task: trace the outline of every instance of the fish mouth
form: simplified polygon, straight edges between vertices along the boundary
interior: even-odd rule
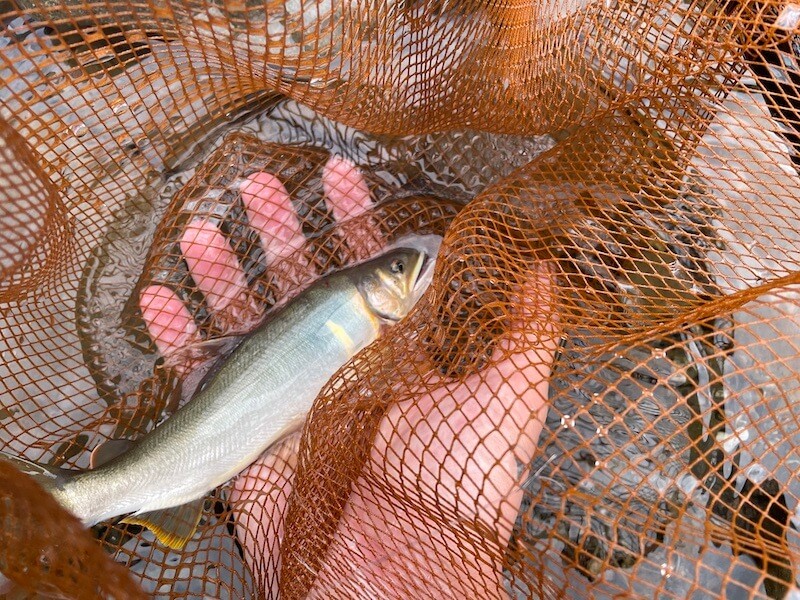
[[[422,251],[421,258],[418,263],[417,273],[415,275],[415,288],[419,283],[421,278],[425,275],[428,270],[432,271],[435,264],[435,259],[432,258],[426,251]]]
[[[411,291],[412,303],[416,303],[425,292],[432,282],[435,268],[436,259],[435,255],[432,255],[425,251],[420,251],[421,256],[415,266],[415,271],[412,280],[413,282]]]

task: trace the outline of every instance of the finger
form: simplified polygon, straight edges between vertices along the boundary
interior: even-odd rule
[[[188,343],[197,334],[197,328],[191,315],[183,303],[173,291],[164,285],[152,285],[145,288],[140,295],[139,305],[148,331],[162,355],[167,356]]]
[[[313,269],[306,255],[302,251],[305,247],[306,241],[302,231],[302,224],[292,206],[290,196],[282,182],[272,174],[264,172],[256,172],[247,177],[241,186],[242,198],[250,224],[257,232],[265,253],[267,267],[272,270],[277,287],[279,302],[286,300],[287,289],[296,288],[299,283],[305,280]]]
[[[370,192],[361,170],[347,159],[332,154],[323,169],[322,181],[328,204],[338,224],[345,224],[352,219],[366,213],[373,206]],[[357,260],[363,260],[379,252],[383,245],[378,224],[373,218],[356,221],[353,226],[344,225],[343,235]]]
[[[283,522],[288,499],[292,489],[291,481],[297,462],[297,453],[300,437],[299,432],[282,440],[234,481],[231,496],[238,538],[243,547],[247,563],[260,583],[264,597],[278,597],[278,576],[280,572],[279,546],[283,533]]]
[[[333,154],[323,168],[323,186],[332,211],[337,221],[341,222],[364,213],[371,204],[371,196],[363,175],[358,167],[348,160]]]
[[[250,293],[244,272],[234,251],[217,226],[205,219],[195,219],[186,228],[180,240],[180,247],[186,261],[190,273],[199,290],[203,295],[217,325],[226,333],[239,333],[249,331],[256,323],[260,317],[261,311]]]
[[[242,197],[250,225],[257,231],[266,255],[268,265],[289,256],[303,248],[305,242],[300,221],[292,207],[290,197],[284,185],[272,174],[264,172],[256,172],[247,177],[241,187]]]
[[[235,300],[241,297],[247,286],[244,273],[233,250],[217,226],[204,219],[195,219],[186,227],[180,241],[181,251],[188,265],[191,275],[211,310],[218,313],[226,308]]]

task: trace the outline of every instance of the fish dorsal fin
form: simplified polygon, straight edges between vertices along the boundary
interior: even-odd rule
[[[111,439],[101,443],[92,450],[90,457],[90,469],[94,469],[109,462],[129,450],[136,442],[126,439]]]
[[[122,520],[123,523],[139,525],[150,529],[159,541],[166,546],[175,550],[181,550],[193,535],[201,518],[204,506],[204,497],[191,502],[174,507],[132,515]]]
[[[185,374],[181,377],[183,390],[189,390],[196,393],[202,390],[214,377],[224,363],[220,359],[231,354],[244,339],[243,335],[237,336],[224,336],[187,345],[165,357],[166,366],[178,367]]]
[[[201,363],[216,359],[233,351],[244,339],[244,335],[223,335],[212,339],[199,341],[190,343],[175,350],[165,357],[165,362],[169,365],[180,365],[186,367],[194,364]]]

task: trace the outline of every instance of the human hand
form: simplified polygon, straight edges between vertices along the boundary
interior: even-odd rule
[[[406,597],[436,592],[468,598],[476,590],[496,590],[496,597],[504,596],[500,562],[522,499],[522,483],[545,418],[549,369],[556,346],[551,325],[538,318],[549,304],[550,278],[544,269],[529,280],[520,303],[520,320],[528,324],[498,345],[491,366],[459,383],[438,378],[412,401],[392,406],[383,420],[363,476],[356,483],[312,595],[324,596],[341,589],[344,579],[371,596],[393,595]],[[259,584],[268,596],[277,595],[282,524],[296,463],[298,434],[279,443],[234,481],[231,499],[237,519],[237,529],[250,567],[259,575]],[[258,310],[245,301],[246,280],[233,252],[213,224],[191,222],[180,243],[193,278],[213,311],[231,311],[244,332],[259,320]],[[304,243],[299,221],[279,180],[264,172],[250,177],[241,190],[251,225],[257,229],[269,263],[293,254]],[[197,330],[186,308],[174,293],[163,286],[150,286],[141,293],[141,308],[149,331],[162,353],[169,356],[197,338]],[[341,159],[332,159],[324,174],[327,201],[338,223],[363,213],[370,207],[369,191],[358,171]],[[426,515],[444,512],[468,522],[478,522],[497,539],[496,552],[478,552],[478,546],[466,544],[458,552],[442,524]],[[370,483],[377,477],[388,484],[393,498],[405,498],[403,503],[388,503]]]
[[[248,292],[246,276],[233,250],[218,227],[207,219],[195,218],[184,228],[180,241],[180,248],[196,286],[217,319],[232,324],[230,333],[247,333],[258,323],[263,314]],[[284,260],[292,256],[292,268],[308,271],[314,269],[300,251],[305,243],[301,222],[292,207],[289,193],[279,179],[268,172],[256,172],[247,177],[240,188],[249,224],[258,235],[268,268],[285,267]],[[191,314],[174,290],[164,285],[148,285],[140,293],[139,306],[149,333],[162,355],[168,360],[186,347],[200,341],[198,329]],[[323,168],[322,181],[328,206],[337,222],[345,222],[365,213],[373,203],[363,175],[350,162],[333,155]],[[377,251],[369,235],[358,236],[362,247],[351,249],[357,257]],[[176,369],[186,369],[186,363],[175,362]],[[278,285],[285,288],[287,278],[278,279]],[[278,289],[278,297],[284,296],[287,289]]]

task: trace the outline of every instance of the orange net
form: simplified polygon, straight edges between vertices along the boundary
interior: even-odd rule
[[[433,284],[410,315],[341,368],[318,396],[302,429],[273,445],[257,462],[206,498],[197,530],[182,550],[166,547],[146,528],[113,518],[86,529],[28,476],[0,460],[0,572],[7,597],[422,598],[716,598],[797,597],[800,420],[794,405],[800,391],[800,204],[800,8],[790,2],[613,1],[605,2],[376,2],[210,0],[172,1],[0,0],[0,451],[51,467],[88,470],[91,452],[106,440],[138,438],[175,414],[245,336],[321,277],[344,270],[395,244],[442,238]]]

